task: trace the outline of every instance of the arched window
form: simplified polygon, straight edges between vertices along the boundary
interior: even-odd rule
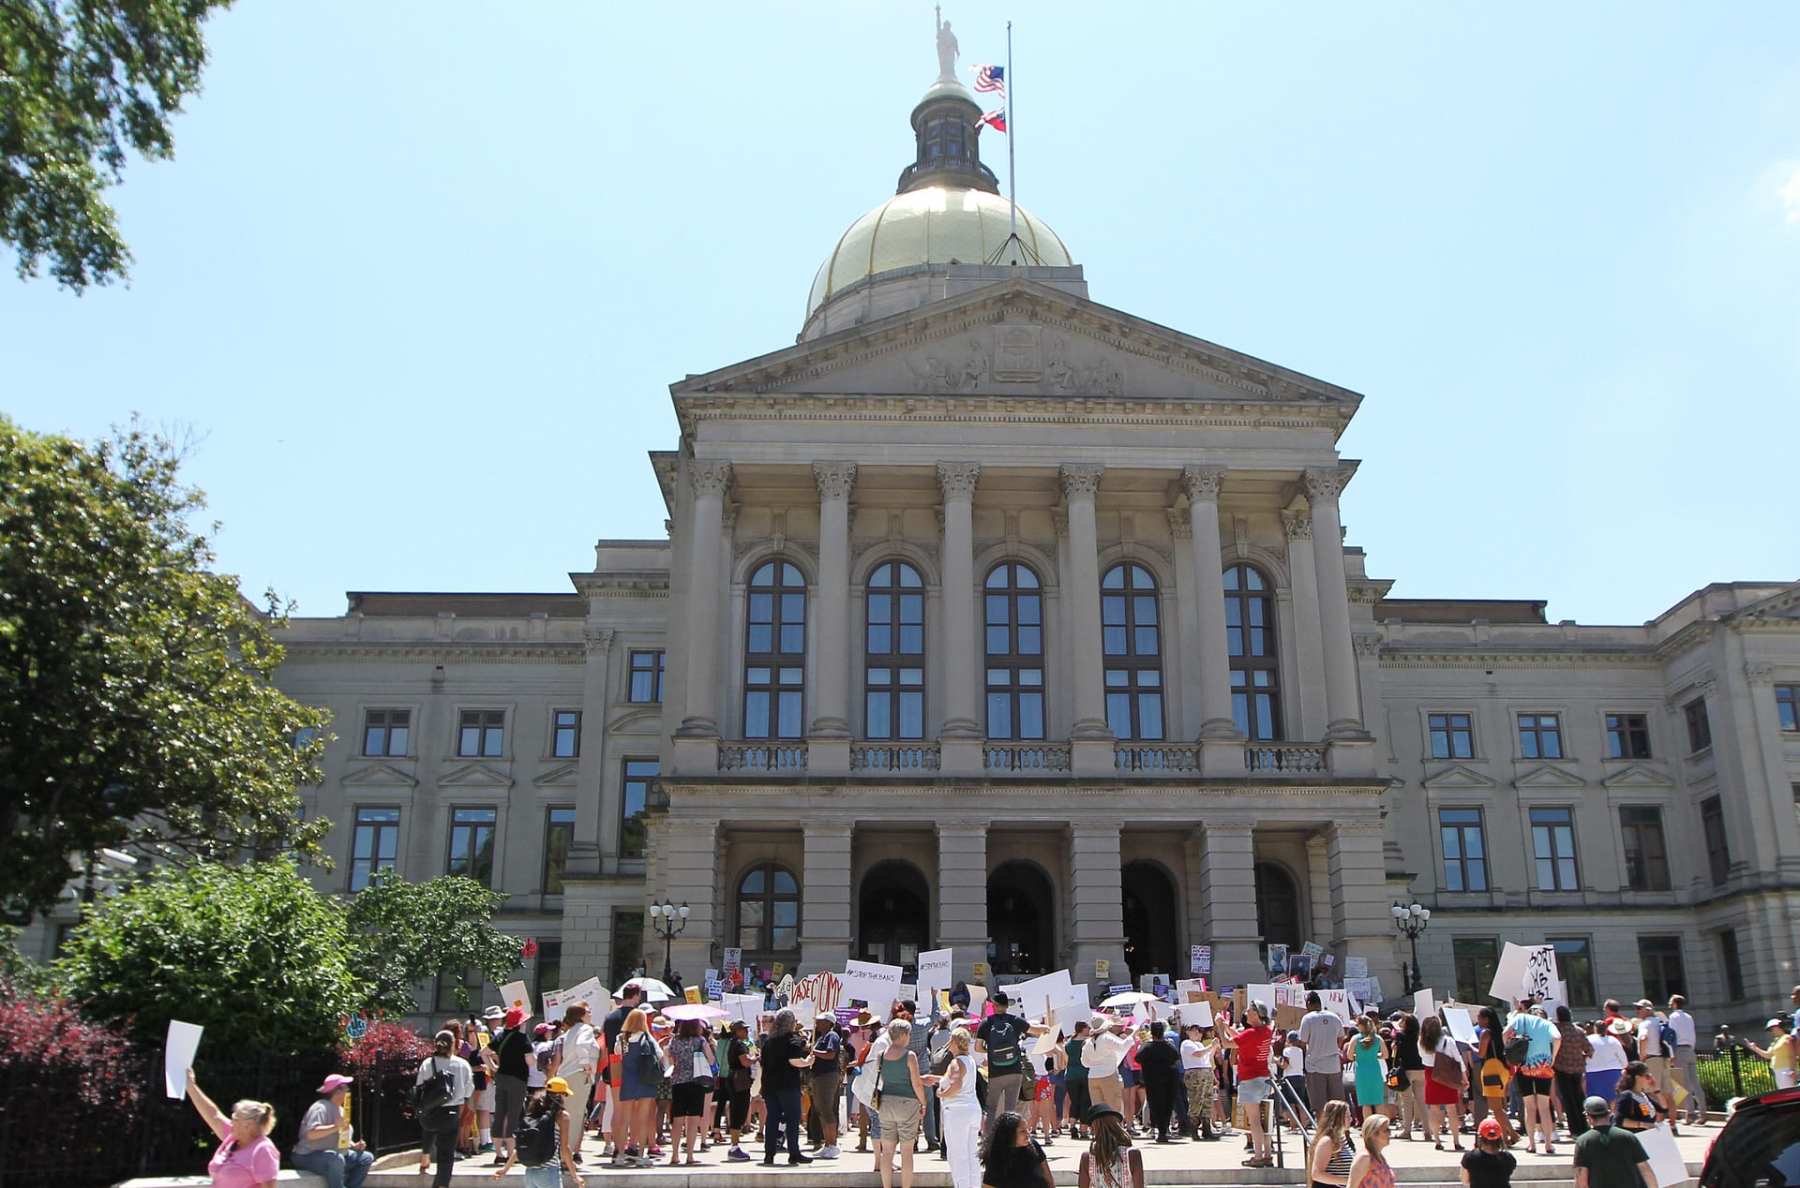
[[[793,564],[773,559],[759,566],[751,576],[747,614],[744,690],[744,737],[798,739],[805,733],[803,711],[806,621],[806,590],[803,576]]]
[[[917,570],[907,562],[893,561],[878,566],[871,575],[866,593],[865,668],[865,737],[871,739],[915,740],[924,738],[924,584]]]
[[[1274,608],[1271,587],[1261,571],[1247,564],[1229,567],[1223,575],[1229,661],[1234,720],[1238,729],[1251,740],[1273,740],[1281,738],[1280,702],[1278,684],[1278,663],[1274,625]]]
[[[1155,580],[1146,567],[1133,563],[1121,563],[1106,570],[1101,582],[1103,652],[1108,724],[1118,740],[1160,740],[1164,738],[1163,694],[1159,621],[1159,603]]]
[[[1043,662],[1043,616],[1041,583],[1034,571],[1022,563],[1004,562],[992,568],[985,582],[984,599],[987,737],[994,739],[1043,739],[1045,735]]]
[[[743,875],[737,889],[737,946],[761,952],[798,949],[800,898],[798,881],[786,868],[773,863],[762,863],[751,868]]]

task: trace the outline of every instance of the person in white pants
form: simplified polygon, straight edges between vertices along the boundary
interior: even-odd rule
[[[952,1057],[944,1075],[921,1078],[927,1083],[935,1086],[942,1111],[941,1129],[954,1188],[980,1188],[982,1173],[980,1157],[980,1134],[983,1115],[976,1094],[976,1068],[971,1052],[973,1041],[969,1030],[959,1026],[951,1034],[948,1045]]]

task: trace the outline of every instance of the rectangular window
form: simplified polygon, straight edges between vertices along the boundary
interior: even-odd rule
[[[1558,975],[1566,984],[1569,998],[1568,1005],[1574,1007],[1592,1007],[1596,1005],[1595,984],[1590,943],[1589,938],[1551,937],[1545,941],[1555,947]]]
[[[543,878],[543,893],[547,895],[561,894],[569,849],[574,835],[576,812],[572,806],[549,807],[546,814],[545,859]],[[552,982],[546,984],[552,988],[561,988]]]
[[[1606,757],[1610,759],[1647,759],[1651,757],[1648,722],[1645,714],[1607,713],[1605,717],[1606,743]]]
[[[402,757],[408,754],[410,727],[410,709],[370,709],[365,711],[362,755],[369,756]]]
[[[641,911],[614,910],[612,920],[611,978],[615,985],[621,984],[636,974],[643,963],[644,916]]]
[[[1661,809],[1653,806],[1624,806],[1619,809],[1628,887],[1634,891],[1667,891],[1671,889],[1666,842]]]
[[[1683,711],[1691,754],[1711,748],[1710,723],[1704,697],[1700,697],[1689,702],[1683,707]]]
[[[1728,929],[1719,933],[1721,963],[1728,999],[1734,1002],[1744,1000],[1745,994],[1742,967],[1737,937],[1735,930]]]
[[[1520,756],[1527,759],[1559,759],[1563,757],[1559,714],[1519,714],[1518,721]]]
[[[1457,1000],[1464,1002],[1480,1002],[1485,1000],[1499,965],[1499,941],[1489,938],[1453,938],[1453,961],[1457,990]]]
[[[1579,889],[1577,874],[1572,810],[1567,808],[1532,808],[1530,818],[1537,889],[1543,891],[1575,891]]]
[[[1487,890],[1485,843],[1481,811],[1477,808],[1442,808],[1439,813],[1444,865],[1444,890],[1454,892],[1461,891],[1482,892]]]
[[[627,758],[622,763],[622,817],[619,850],[620,858],[640,858],[645,856],[646,844],[646,830],[644,819],[650,782],[660,774],[659,760],[654,758]]]
[[[501,757],[504,753],[504,710],[465,710],[460,713],[457,749],[458,757]]]
[[[1713,796],[1701,803],[1701,819],[1711,881],[1715,887],[1723,884],[1728,880],[1731,863],[1721,797]]]
[[[665,663],[665,652],[661,650],[630,651],[629,660],[629,701],[635,703],[660,703],[663,699],[663,682]]]
[[[1780,730],[1784,732],[1800,732],[1800,685],[1777,685],[1775,690]]]
[[[1680,994],[1684,997],[1688,994],[1679,936],[1644,936],[1640,938],[1640,958],[1644,987],[1644,996],[1654,1002],[1666,1002],[1671,995]]]
[[[555,710],[552,719],[553,730],[552,745],[552,756],[558,758],[574,758],[579,756],[581,712],[577,710]]]
[[[1464,759],[1473,757],[1472,730],[1471,716],[1466,713],[1441,712],[1428,714],[1428,726],[1431,757],[1438,759]]]
[[[400,812],[399,808],[360,808],[355,811],[349,890],[355,892],[365,888],[376,871],[384,869],[395,869]]]
[[[561,989],[562,940],[539,940],[536,963],[537,967],[537,984],[540,994],[548,990]]]
[[[489,886],[492,882],[494,837],[497,823],[497,810],[493,808],[459,807],[452,808],[446,874],[467,877]]]

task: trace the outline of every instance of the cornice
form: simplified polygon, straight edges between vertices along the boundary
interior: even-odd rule
[[[1230,797],[1308,800],[1351,796],[1378,800],[1388,789],[1388,782],[1350,779],[1337,782],[1260,777],[1253,779],[1176,779],[1154,776],[1136,780],[1072,778],[1054,781],[967,777],[945,777],[929,780],[911,780],[883,777],[773,777],[745,780],[731,776],[663,776],[659,783],[673,793],[711,793],[777,800],[786,807],[803,807],[814,802],[794,803],[795,788],[827,795],[840,790],[844,792],[880,791],[947,800],[967,797],[973,793],[989,799],[997,797],[1072,797],[1104,808],[1110,797],[1154,794],[1172,801],[1183,795],[1211,800]]]
[[[1621,667],[1657,667],[1661,661],[1650,651],[1558,651],[1545,649],[1513,650],[1472,649],[1468,651],[1414,650],[1389,642],[1382,647],[1379,655],[1381,668],[1408,669],[1528,668],[1592,666]]]
[[[1700,620],[1687,625],[1654,646],[1654,653],[1659,660],[1668,660],[1710,638],[1720,625],[1714,620]]]
[[[399,642],[395,643],[339,641],[289,641],[284,643],[287,662],[346,658],[406,661],[512,662],[522,660],[539,660],[580,665],[585,662],[586,646],[584,640],[561,643]]]

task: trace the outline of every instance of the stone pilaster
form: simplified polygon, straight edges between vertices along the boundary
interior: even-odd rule
[[[1349,605],[1338,496],[1350,477],[1344,469],[1333,467],[1308,469],[1304,475],[1311,508],[1314,553],[1326,681],[1327,739],[1365,740],[1369,737],[1362,724],[1356,665],[1351,636]]]
[[[1128,975],[1123,946],[1123,934],[1120,830],[1117,825],[1073,824],[1070,831],[1072,890],[1072,943],[1073,977],[1080,982],[1095,979],[1095,961],[1103,959],[1110,963],[1110,976],[1122,982]]]
[[[816,636],[814,714],[809,735],[809,768],[815,775],[847,775],[849,768],[849,741],[848,698],[850,657],[852,652],[849,624],[849,525],[850,495],[855,482],[856,465],[848,462],[820,462],[813,467],[820,498],[818,572],[816,584]]]
[[[1327,724],[1324,647],[1311,514],[1304,510],[1282,512],[1287,547],[1293,619],[1291,636],[1299,687],[1289,693],[1289,737],[1307,740],[1323,739]]]
[[[1070,732],[1073,749],[1073,767],[1077,774],[1108,774],[1115,770],[1112,747],[1113,737],[1106,720],[1101,633],[1097,535],[1095,498],[1104,467],[1097,465],[1064,465],[1060,472],[1069,523],[1069,588],[1066,592],[1069,609],[1073,721]]]
[[[704,970],[715,965],[714,945],[717,940],[714,891],[720,876],[717,820],[669,818],[664,821],[658,849],[661,876],[667,899],[677,905],[687,903],[690,913],[685,927],[673,942],[671,960],[686,982],[695,985],[703,978]],[[645,947],[648,954],[662,947],[646,912]]]
[[[1402,991],[1385,871],[1383,829],[1379,820],[1338,821],[1330,827],[1326,840],[1327,862],[1332,915],[1332,949],[1341,967],[1348,953],[1367,958],[1370,976],[1379,977],[1384,992],[1396,998]]]
[[[1311,916],[1312,934],[1307,938],[1323,945],[1329,950],[1335,933],[1330,887],[1328,842],[1323,832],[1316,832],[1308,836],[1305,845],[1307,860],[1307,887]]]
[[[1182,468],[1182,485],[1189,498],[1189,518],[1192,540],[1192,580],[1197,632],[1196,645],[1190,652],[1198,666],[1199,718],[1198,740],[1202,745],[1202,773],[1211,776],[1236,776],[1243,772],[1242,736],[1235,723],[1232,711],[1228,646],[1221,561],[1222,556],[1218,501],[1225,475],[1225,468],[1193,465]]]
[[[989,937],[987,911],[987,823],[970,820],[951,820],[937,824],[938,860],[938,918],[933,947],[953,949],[952,978],[960,981],[970,977],[975,962],[986,962]]]
[[[688,468],[692,494],[692,529],[687,536],[690,549],[686,619],[690,627],[685,713],[676,734],[675,761],[676,770],[684,774],[716,770],[716,753],[708,746],[719,738],[719,624],[723,602],[722,551],[723,501],[731,479],[731,464],[719,461],[693,461]]]
[[[1199,597],[1194,578],[1196,572],[1191,517],[1185,508],[1169,508],[1167,512],[1167,521],[1173,544],[1178,630],[1172,637],[1177,643],[1164,643],[1167,651],[1181,653],[1179,717],[1170,716],[1167,726],[1169,738],[1190,739],[1198,737],[1202,716],[1202,670],[1205,664],[1200,634]]]
[[[1202,894],[1204,906],[1204,930],[1214,947],[1214,966],[1216,985],[1243,985],[1261,977],[1263,969],[1255,895],[1254,826],[1248,821],[1215,820],[1206,822],[1203,837],[1202,870]]]
[[[841,971],[851,949],[852,842],[854,829],[850,822],[808,820],[803,830],[804,844],[802,884],[801,957],[803,968],[809,972],[824,969]]]
[[[980,714],[980,660],[983,652],[978,642],[975,609],[976,590],[973,568],[972,499],[981,472],[978,463],[948,462],[936,466],[943,500],[942,533],[942,586],[944,690],[945,717],[941,733],[940,770],[946,775],[979,775],[982,770],[982,743],[985,733]]]
[[[606,858],[617,858],[605,845],[607,815],[601,810],[607,765],[605,721],[614,630],[589,625],[584,629],[585,655],[577,783],[575,832],[569,848],[565,870],[566,875],[589,876],[601,874],[604,865],[616,868],[616,862],[606,863]],[[616,851],[616,838],[611,848]]]

